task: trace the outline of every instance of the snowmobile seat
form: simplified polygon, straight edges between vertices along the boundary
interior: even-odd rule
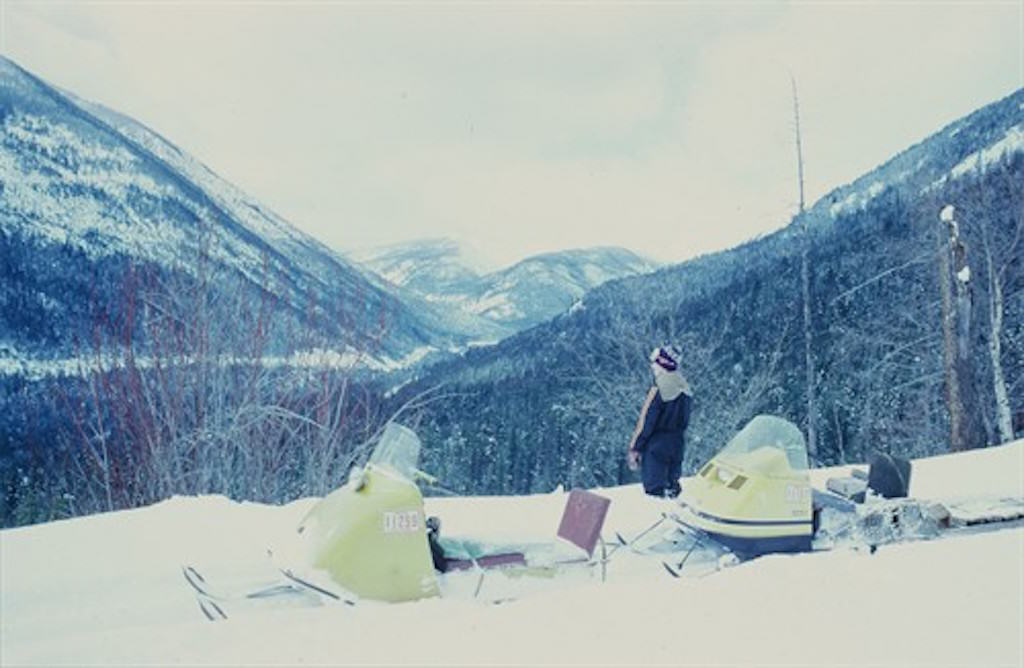
[[[571,544],[574,556],[551,551],[555,544],[496,544],[485,541],[436,535],[435,539],[443,553],[447,570],[487,569],[529,565],[526,554],[535,552],[539,546],[548,557],[550,567],[561,563],[591,561],[597,546],[611,500],[583,490],[576,489],[571,491],[567,499],[556,534],[557,538]]]
[[[506,553],[485,555],[474,559],[456,558],[448,558],[446,563],[448,571],[459,570],[468,570],[477,567],[485,569],[512,566],[526,566],[527,564],[524,553],[519,552],[510,552]]]
[[[870,460],[868,487],[884,498],[902,498],[908,496],[912,465],[908,459],[891,455],[887,453],[875,453]]]
[[[824,490],[812,489],[812,507],[815,512],[827,508],[844,513],[849,513],[856,512],[855,502],[849,498],[835,493],[830,490]]]
[[[845,477],[832,477],[827,479],[826,484],[826,488],[828,492],[836,494],[855,503],[864,503],[866,497],[867,485],[867,481],[851,476]]]

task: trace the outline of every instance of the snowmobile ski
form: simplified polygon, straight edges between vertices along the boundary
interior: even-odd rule
[[[202,613],[208,621],[215,621],[228,618],[222,607],[215,602],[215,597],[207,590],[205,580],[201,574],[190,566],[182,566],[182,572],[187,582],[194,590],[196,595],[196,599]]]
[[[628,540],[619,532],[615,530],[614,534],[616,541],[612,546],[607,556],[610,558],[617,551],[622,548],[627,548],[638,554],[646,554],[645,550],[636,547],[637,543],[659,526],[667,519],[666,515],[663,513],[659,519],[651,525],[639,533],[630,540]]]
[[[187,583],[195,590],[197,594],[212,598],[214,597],[206,588],[205,578],[191,566],[182,566],[182,573]]]
[[[247,592],[233,595],[219,592],[212,588],[200,572],[190,565],[182,566],[182,572],[185,579],[197,594],[212,600],[225,601],[236,599],[255,599],[270,598],[275,596],[299,594],[304,591],[291,583],[283,582],[273,584]]]
[[[210,621],[216,621],[219,619],[227,619],[227,616],[223,609],[214,601],[204,596],[197,594],[197,601],[201,610],[206,618]]]
[[[333,600],[345,603],[346,605],[355,606],[355,601],[345,598],[338,594],[327,589],[323,588],[296,575],[289,569],[280,569],[280,572],[287,578],[301,587],[327,597]]]
[[[693,552],[703,541],[703,535],[699,533],[694,533],[694,540],[690,547],[678,564],[673,565],[668,562],[662,562],[665,568],[674,578],[679,578],[687,561]]]

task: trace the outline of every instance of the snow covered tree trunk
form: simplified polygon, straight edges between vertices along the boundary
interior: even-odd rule
[[[1003,257],[1010,258],[1003,264],[997,257],[990,239],[989,222],[981,222],[980,231],[986,261],[989,303],[989,342],[988,349],[992,371],[993,392],[995,400],[996,425],[999,442],[1003,443],[1013,440],[1014,434],[1011,405],[1002,362],[1002,345],[1005,303],[1003,286],[1007,269],[1012,261],[1024,230],[1024,214],[1018,205],[1016,223],[1013,227],[1012,240],[1003,251]],[[984,201],[986,210],[995,203]]]
[[[970,319],[971,315],[970,268],[967,262],[966,246],[960,237],[959,226],[954,216],[954,206],[948,205],[940,212],[940,220],[945,224],[948,235],[940,233],[938,247],[942,317],[944,364],[951,435],[950,448],[954,451],[966,450],[984,444],[984,440],[979,438],[977,399],[974,389],[970,353]]]
[[[987,234],[983,234],[988,274],[990,309],[990,332],[988,349],[991,361],[997,425],[1000,442],[1007,442],[1013,440],[1014,436],[1012,421],[1012,414],[1002,362],[1002,338],[1004,307],[1004,301],[1002,289],[1002,282],[995,268],[991,249],[988,243]]]

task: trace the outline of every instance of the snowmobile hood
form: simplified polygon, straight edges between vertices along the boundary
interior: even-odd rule
[[[354,471],[349,482],[326,497],[313,507],[300,524],[299,531],[307,542],[310,565],[324,572],[348,591],[361,597],[390,602],[414,600],[439,595],[439,590],[427,539],[423,499],[418,487],[409,475],[417,463],[420,445],[415,433],[404,427],[391,424],[386,430],[365,469]]]
[[[796,426],[778,417],[762,415],[754,418],[713,458],[688,482],[680,498],[684,523],[707,533],[743,555],[809,549],[812,533],[812,495],[808,472],[806,447],[802,434]]]

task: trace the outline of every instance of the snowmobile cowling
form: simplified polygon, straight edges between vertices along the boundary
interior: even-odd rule
[[[761,415],[754,418],[713,458],[689,481],[680,497],[680,520],[692,528],[705,533],[743,558],[774,552],[810,551],[813,534],[812,494],[808,470],[806,446],[801,431],[789,421],[773,416]]]
[[[414,432],[397,424],[389,424],[366,468],[354,470],[347,484],[331,493],[314,506],[302,521],[298,529],[308,543],[308,558],[314,568],[322,570],[348,591],[363,598],[391,602],[415,600],[439,595],[440,591],[428,544],[422,494],[413,480],[420,443]]]

